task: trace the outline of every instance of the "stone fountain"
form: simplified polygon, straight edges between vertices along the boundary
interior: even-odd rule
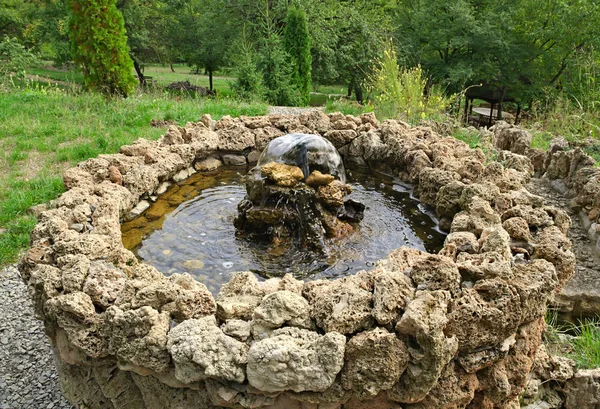
[[[345,171],[342,158],[331,142],[318,135],[298,134],[288,134],[272,140],[261,154],[257,166],[250,171],[246,179],[247,195],[238,207],[239,213],[235,221],[236,228],[253,239],[260,238],[268,240],[275,247],[295,245],[326,251],[326,239],[345,236],[351,233],[363,216],[365,205],[345,197],[353,190],[345,181]]]

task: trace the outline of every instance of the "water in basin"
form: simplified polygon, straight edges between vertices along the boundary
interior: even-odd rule
[[[245,172],[237,168],[224,168],[209,174],[196,174],[185,181],[173,186],[163,195],[141,216],[122,225],[123,241],[126,247],[131,250],[141,259],[157,268],[166,275],[188,272],[207,285],[214,294],[222,284],[229,281],[233,272],[249,270],[264,278],[291,273],[298,278],[307,279],[330,278],[348,275],[373,266],[377,260],[384,258],[392,251],[405,245],[435,253],[441,249],[445,236],[437,227],[436,222],[416,199],[411,198],[410,189],[392,178],[379,174],[355,170],[347,170],[347,182],[354,188],[349,197],[366,205],[364,217],[355,233],[340,239],[329,239],[327,254],[293,247],[284,252],[271,250],[269,243],[250,240],[236,232],[233,221],[237,213],[237,206],[247,193],[242,179]]]

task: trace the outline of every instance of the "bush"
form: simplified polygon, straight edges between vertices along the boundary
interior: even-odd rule
[[[296,106],[302,103],[299,90],[293,79],[293,65],[290,64],[291,58],[287,52],[285,51],[277,34],[271,34],[266,40],[259,59],[258,69],[262,72],[265,89],[265,96],[268,102],[273,105],[288,106]]]
[[[129,55],[123,17],[116,7],[115,0],[70,0],[71,16],[69,24],[73,58],[76,63],[80,65],[84,74],[86,87],[110,95],[116,94],[126,96],[133,91],[137,82],[133,75],[133,63]]]
[[[237,63],[233,75],[237,78],[230,85],[235,96],[244,100],[263,100],[265,95],[265,89],[263,83],[262,75],[258,70],[256,64],[256,58],[250,45],[246,45],[241,51],[242,58]]]
[[[308,105],[310,101],[311,73],[312,59],[310,49],[310,39],[305,12],[295,7],[293,7],[288,10],[284,40],[286,50],[290,55],[295,65],[294,76],[294,81],[300,92],[300,98],[303,105]]]
[[[447,97],[439,87],[433,86],[428,86],[428,79],[420,66],[406,69],[399,67],[396,54],[390,42],[384,51],[383,57],[376,60],[371,74],[368,78],[369,89],[372,93],[376,112],[380,118],[389,118],[402,119],[412,124],[416,124],[423,119],[437,119],[442,116],[451,105],[454,97]]]
[[[0,44],[0,85],[6,85],[10,83],[11,77],[13,75],[22,81],[25,77],[25,69],[38,63],[37,57],[20,44],[18,40],[10,37],[5,37]]]

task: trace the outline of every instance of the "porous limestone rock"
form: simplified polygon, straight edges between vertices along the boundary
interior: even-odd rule
[[[444,368],[456,354],[459,344],[455,336],[447,337],[444,333],[444,328],[448,322],[446,315],[448,302],[451,298],[450,293],[443,291],[425,291],[417,293],[416,297],[408,306],[405,312],[395,328],[400,337],[408,337],[416,341],[416,345],[407,344],[410,358],[406,371],[388,393],[389,397],[395,401],[407,403],[415,403],[421,401],[433,389],[442,373]]]
[[[145,409],[217,409],[211,402],[205,388],[203,387],[192,389],[177,387],[171,387],[164,383],[154,376],[143,376],[133,373],[131,375],[134,382],[140,391],[145,404]]]
[[[266,177],[274,183],[281,186],[292,187],[304,178],[304,175],[299,167],[276,162],[271,162],[261,166],[261,174]]]
[[[192,383],[210,377],[243,383],[246,377],[244,368],[248,358],[248,345],[224,334],[222,330],[217,326],[214,315],[199,319],[189,319],[174,327],[168,334],[167,348],[173,359],[175,366],[175,377],[180,381],[186,384]]]
[[[440,254],[442,255],[446,255],[455,259],[459,253],[464,253],[475,254],[479,252],[479,243],[477,238],[472,232],[456,232],[448,234],[444,242],[444,247]]]
[[[476,374],[469,374],[464,371],[461,366],[451,361],[444,369],[435,386],[423,400],[413,404],[405,405],[404,408],[409,409],[451,408],[464,408],[472,401],[479,384]]]
[[[456,293],[459,289],[461,279],[458,268],[455,264],[453,260],[447,257],[436,255],[428,255],[420,258],[415,262],[409,274],[418,290],[427,290],[431,291],[440,290],[446,290],[452,293]]]
[[[217,315],[220,320],[225,321],[236,318],[239,319],[250,320],[254,310],[260,303],[265,293],[254,274],[250,272],[240,272],[233,275],[232,279],[227,283],[222,286],[216,298],[217,308]]]
[[[323,335],[304,329],[289,327],[275,330],[270,337],[252,344],[248,353],[247,375],[250,386],[265,392],[276,392],[290,390],[297,392],[308,391],[324,391],[332,385],[343,366],[346,340],[344,336],[333,331]]]
[[[481,347],[498,344],[515,332],[521,322],[522,314],[519,294],[516,289],[499,278],[480,280],[471,288],[463,288],[458,297],[452,301],[449,307],[448,318],[449,322],[445,330],[446,334],[456,336],[459,342],[461,352],[471,352]]]
[[[535,259],[544,259],[554,264],[558,278],[561,287],[570,279],[574,271],[576,261],[574,253],[571,250],[571,241],[556,227],[550,227],[545,229],[539,234],[534,252],[532,256]]]
[[[154,309],[147,306],[134,310],[123,310],[112,305],[106,312],[108,325],[110,329],[109,351],[122,361],[157,372],[164,372],[168,370],[170,362],[170,357],[166,347],[170,321],[169,313],[160,313]]]
[[[346,345],[345,356],[345,364],[342,372],[341,379],[344,389],[351,390],[357,398],[375,397],[381,391],[389,389],[398,382],[408,363],[409,358],[406,346],[394,334],[382,329],[378,328],[373,330],[362,332],[351,338]]]
[[[92,301],[88,295],[82,292],[74,292],[68,294],[60,295],[50,299],[46,303],[44,309],[49,318],[55,320],[59,327],[65,331],[69,342],[90,357],[93,358],[105,357],[108,353],[108,338],[106,321],[104,314],[97,314]]]
[[[493,210],[488,201],[485,200],[478,197],[473,197],[470,202],[467,209],[462,211],[455,216],[451,225],[451,233],[463,231],[470,232],[478,236],[487,228],[502,224],[501,223],[501,217]]]
[[[533,239],[529,229],[529,226],[526,220],[520,217],[513,217],[503,221],[502,225],[512,239],[526,242],[527,243],[531,242]]]
[[[565,409],[596,409],[600,403],[600,369],[589,369],[587,370],[580,370],[566,383],[564,388],[566,396]]]
[[[328,185],[330,183],[334,181],[334,176],[328,174],[324,174],[317,170],[315,170],[310,174],[306,180],[306,184],[312,187],[316,187]]]
[[[456,180],[460,179],[459,175],[455,173],[435,168],[424,167],[419,174],[419,198],[422,203],[434,206],[436,205],[436,198],[441,188]]]
[[[246,321],[237,319],[231,319],[222,325],[221,329],[223,333],[236,339],[243,342],[247,341],[251,335],[251,322]]]
[[[196,163],[194,167],[198,171],[206,172],[215,170],[222,166],[222,162],[217,158],[213,157],[210,157]]]
[[[348,185],[341,182],[341,181],[336,180],[331,183],[327,185],[323,185],[318,187],[317,192],[317,199],[331,209],[335,209],[339,208],[344,205],[344,198],[347,194],[351,193],[351,187]]]
[[[168,280],[175,288],[175,295],[173,300],[163,305],[160,311],[166,311],[171,313],[172,317],[177,320],[181,321],[191,318],[201,318],[215,313],[216,309],[216,304],[212,295],[206,286],[194,279],[191,275],[187,274],[174,274],[170,276]]]
[[[414,297],[415,287],[411,279],[401,270],[390,270],[381,266],[375,274],[373,296],[373,306],[372,315],[380,325],[394,324],[406,307],[406,306]]]
[[[500,225],[495,227],[489,227],[483,230],[479,239],[480,249],[480,253],[484,253],[493,252],[499,254],[505,259],[510,260],[512,256],[510,245],[510,236]]]
[[[311,309],[311,317],[315,320],[316,324],[326,332],[338,332],[344,334],[351,334],[368,328],[373,324],[372,307],[373,300],[372,283],[369,289],[362,288],[360,283],[354,277],[332,281],[317,280],[305,284],[303,294],[309,301]]]
[[[310,319],[310,311],[308,302],[300,295],[296,293],[288,291],[278,291],[267,295],[263,298],[260,304],[254,311],[251,324],[253,336],[255,340],[261,339],[267,337],[270,332],[283,326],[292,326],[301,328],[312,329],[313,325]]]
[[[532,136],[525,130],[514,127],[505,122],[500,122],[490,129],[494,132],[494,134],[496,147],[501,150],[510,151],[517,154],[524,155],[531,145],[532,140]]]
[[[90,263],[86,278],[83,287],[83,291],[90,296],[94,304],[98,307],[104,309],[108,308],[115,301],[125,285],[128,278],[124,272],[110,264],[103,261],[94,261]]]

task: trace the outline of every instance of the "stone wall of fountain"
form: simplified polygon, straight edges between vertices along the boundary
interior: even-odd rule
[[[406,408],[515,408],[531,371],[543,331],[546,306],[551,297],[572,276],[575,260],[566,234],[571,221],[562,210],[545,206],[542,199],[523,189],[535,168],[527,157],[504,151],[503,162],[485,163],[484,154],[455,139],[441,137],[429,128],[411,127],[399,121],[378,122],[372,113],[356,117],[313,112],[300,115],[213,120],[208,116],[182,127],[171,127],[158,142],[140,140],[113,155],[101,155],[65,172],[66,191],[55,203],[55,207],[42,213],[32,236],[32,246],[18,266],[54,348],[66,398],[81,408],[174,409],[223,408],[321,409]],[[302,282],[290,276],[259,282],[251,272],[240,272],[213,298],[205,286],[184,273],[166,277],[154,268],[139,262],[121,243],[120,221],[141,213],[170,183],[184,179],[198,169],[214,168],[222,162],[244,164],[253,161],[272,138],[291,132],[320,134],[331,141],[348,162],[391,171],[414,185],[421,202],[434,207],[441,221],[451,231],[439,255],[401,247],[370,270],[337,280]]]

